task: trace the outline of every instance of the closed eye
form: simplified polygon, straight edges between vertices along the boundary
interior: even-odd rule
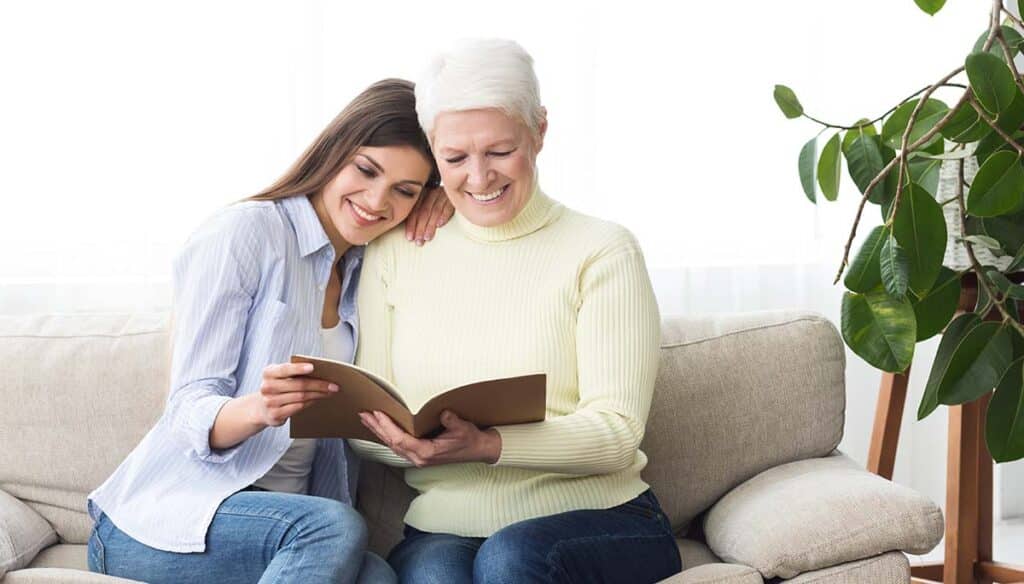
[[[446,158],[446,162],[453,164],[463,161],[466,157],[466,155],[460,155],[450,158]]]
[[[512,150],[500,152],[490,152],[489,154],[495,157],[504,157],[509,155],[515,151],[515,149],[512,149]]]
[[[375,178],[377,175],[376,171],[368,168],[361,165],[356,165],[359,171],[363,174],[369,178]]]

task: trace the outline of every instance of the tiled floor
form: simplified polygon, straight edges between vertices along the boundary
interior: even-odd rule
[[[996,561],[1015,564],[1024,565],[1024,518],[1008,520],[997,523],[994,528],[993,537],[993,556]],[[944,553],[944,540],[931,552],[923,556],[908,556],[912,566],[927,563],[942,562]]]

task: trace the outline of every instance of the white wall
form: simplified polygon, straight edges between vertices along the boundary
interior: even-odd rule
[[[0,312],[165,309],[169,260],[189,231],[214,209],[256,191],[273,180],[356,92],[382,76],[414,77],[427,55],[460,36],[503,36],[518,39],[535,57],[551,125],[540,164],[545,189],[571,206],[625,224],[637,234],[646,251],[663,312],[706,312],[784,308],[812,308],[838,322],[841,287],[831,286],[858,195],[848,180],[838,203],[811,206],[801,194],[795,171],[797,150],[817,129],[807,121],[785,121],[770,98],[774,83],[790,84],[813,115],[842,123],[874,115],[958,65],[987,21],[987,2],[951,2],[935,17],[926,16],[909,0],[666,3],[652,0],[615,3],[522,1],[508,6],[465,1],[360,3],[309,0],[294,2],[66,2],[0,3],[0,198]],[[918,346],[895,479],[944,501],[945,409],[920,423],[913,420],[936,342]],[[865,459],[880,374],[849,353],[847,426],[842,448],[860,461]],[[1024,493],[1021,463],[999,470],[1003,493]],[[861,235],[879,220],[871,207]]]

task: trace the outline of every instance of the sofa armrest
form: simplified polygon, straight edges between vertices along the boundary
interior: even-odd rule
[[[941,510],[923,495],[868,472],[844,455],[834,452],[832,456],[789,463],[768,470],[739,485],[711,508],[704,525],[708,546],[725,562],[744,564],[756,568],[766,580],[776,576],[788,579],[798,574],[897,550],[915,554],[927,553],[937,545],[943,534],[944,524]]]
[[[35,558],[39,551],[57,542],[58,538],[56,532],[46,520],[20,500],[0,489],[0,580],[9,571],[17,570],[26,566]]]

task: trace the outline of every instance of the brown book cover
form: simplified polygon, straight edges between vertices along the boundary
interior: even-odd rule
[[[337,393],[316,402],[290,418],[290,434],[291,438],[354,438],[380,443],[379,439],[361,423],[358,412],[383,411],[408,433],[418,438],[428,436],[441,429],[440,413],[448,408],[462,418],[482,427],[536,422],[544,420],[546,408],[546,374],[536,374],[476,382],[446,391],[432,398],[415,413],[411,412],[396,390],[388,381],[369,371],[347,363],[301,355],[292,355],[291,363],[312,363],[315,369],[308,377],[334,382],[341,389]]]

